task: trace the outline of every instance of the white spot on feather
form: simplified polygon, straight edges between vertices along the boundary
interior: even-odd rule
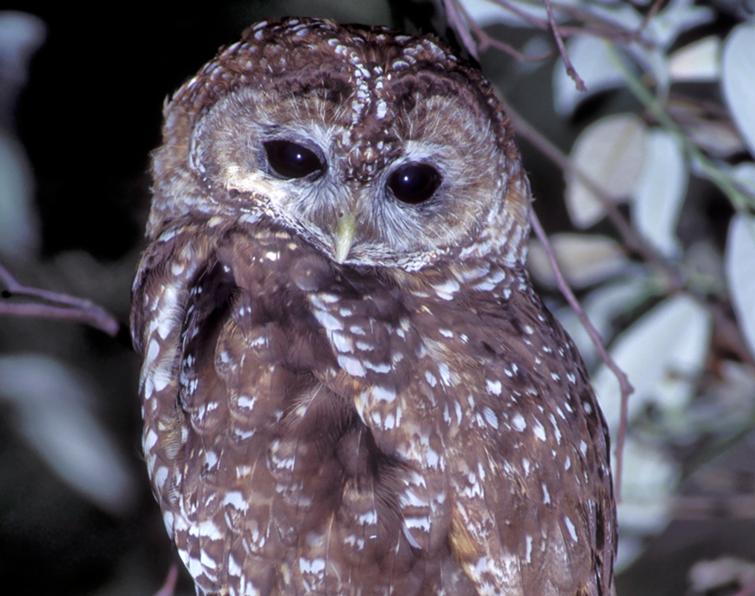
[[[364,360],[363,364],[365,368],[373,371],[378,373],[385,374],[392,370],[390,364],[384,363],[374,363]]]
[[[450,279],[440,284],[434,285],[432,286],[436,293],[439,298],[446,300],[452,300],[455,293],[459,291],[460,287],[459,283],[454,279]]]
[[[564,516],[564,521],[567,528],[569,534],[571,538],[575,543],[578,542],[578,539],[575,526],[569,516]]]
[[[545,430],[542,424],[537,420],[536,420],[533,427],[533,431],[536,437],[540,440],[544,442],[546,441],[546,435]]]
[[[353,376],[362,377],[366,376],[366,370],[361,361],[351,356],[341,355],[337,356],[338,365],[349,374]]]
[[[358,516],[357,520],[360,525],[371,525],[377,523],[377,514],[374,509],[362,514]]]
[[[150,366],[155,360],[160,352],[160,345],[154,337],[149,341],[149,348],[147,348],[147,357],[144,362],[144,366]]]
[[[154,430],[150,429],[145,436],[143,443],[143,448],[145,452],[150,452],[157,442],[158,437]]]
[[[549,415],[549,419],[551,423],[557,443],[560,444],[561,440],[561,433],[554,415],[551,412]]]
[[[223,502],[224,505],[229,505],[233,507],[239,511],[245,511],[249,508],[249,503],[244,499],[242,493],[239,491],[229,491],[224,495]]]
[[[527,426],[527,424],[524,418],[521,414],[517,413],[512,419],[512,423],[514,427],[517,431],[521,432],[525,430]]]
[[[312,312],[319,323],[328,331],[339,331],[343,329],[341,321],[326,311],[315,308]]]
[[[228,570],[228,574],[234,577],[241,577],[241,567],[236,561],[232,554],[229,554],[228,559],[228,563],[227,568]]]
[[[499,396],[501,395],[502,388],[502,384],[499,380],[495,380],[487,379],[486,382],[486,387],[488,392],[494,395]]]
[[[494,411],[489,407],[485,407],[483,410],[483,415],[485,419],[489,425],[496,429],[499,427],[498,418]]]
[[[210,569],[216,569],[216,563],[209,555],[206,550],[200,550],[200,561],[203,566]],[[206,568],[205,572],[206,574]]]
[[[405,526],[411,529],[419,529],[425,532],[430,532],[430,521],[428,516],[411,516],[404,518]],[[414,547],[419,549],[419,545],[415,543]]]
[[[330,336],[333,344],[337,351],[342,352],[354,352],[354,344],[351,338],[341,333],[337,332],[333,332]]]
[[[240,408],[249,409],[253,409],[256,401],[256,397],[250,396],[242,395],[237,398],[237,403]]]
[[[438,371],[441,377],[442,383],[446,386],[452,386],[452,379],[449,367],[445,362],[440,362],[438,365]]]
[[[165,340],[171,333],[176,324],[175,317],[176,316],[177,294],[176,288],[172,286],[168,286],[164,288],[162,295],[162,303],[157,316],[158,323],[157,328],[158,335]]]
[[[169,536],[173,537],[174,521],[174,517],[172,513],[168,511],[163,513],[163,522],[166,530]]]
[[[316,574],[320,574],[324,571],[325,567],[325,561],[323,558],[307,559],[303,557],[300,557],[299,562],[301,571],[304,573]]]
[[[168,386],[172,379],[171,370],[166,366],[158,366],[154,371],[151,377],[154,388],[157,392],[162,391]]]
[[[385,387],[379,386],[373,386],[371,390],[372,397],[379,401],[388,402],[393,402],[396,398],[396,393],[393,389]]]
[[[199,523],[197,527],[197,531],[199,536],[207,538],[211,540],[221,540],[223,536],[216,524],[211,520],[206,520]]]

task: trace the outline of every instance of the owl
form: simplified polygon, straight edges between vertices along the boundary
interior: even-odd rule
[[[153,199],[146,232],[148,240],[133,287],[132,336],[143,363],[139,387],[144,423],[143,448],[151,484],[170,537],[200,594],[411,594],[607,595],[611,590],[616,528],[606,427],[581,360],[571,340],[535,294],[524,266],[531,193],[510,126],[493,89],[480,72],[432,36],[408,36],[378,27],[340,25],[325,19],[289,19],[253,25],[177,91],[164,110],[163,145],[152,154]]]

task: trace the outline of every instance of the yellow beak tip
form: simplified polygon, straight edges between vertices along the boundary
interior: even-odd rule
[[[351,214],[345,214],[339,218],[334,239],[334,258],[340,264],[344,263],[348,257],[352,247],[356,229],[356,222],[355,217]]]

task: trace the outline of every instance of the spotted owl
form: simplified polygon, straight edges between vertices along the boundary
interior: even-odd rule
[[[475,68],[433,37],[402,35],[380,27],[341,25],[322,19],[289,19],[255,24],[184,84],[166,105],[162,146],[152,155],[153,199],[146,232],[148,241],[133,287],[132,335],[143,362],[139,387],[144,421],[143,449],[151,482],[167,531],[201,594],[410,594],[609,595],[617,535],[607,432],[583,364],[571,340],[535,293],[524,266],[531,195],[509,122],[490,85]]]

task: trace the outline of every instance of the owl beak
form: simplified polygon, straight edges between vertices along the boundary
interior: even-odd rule
[[[344,213],[339,217],[335,232],[334,243],[335,260],[340,264],[344,263],[348,257],[352,247],[356,230],[356,217],[351,213]]]

